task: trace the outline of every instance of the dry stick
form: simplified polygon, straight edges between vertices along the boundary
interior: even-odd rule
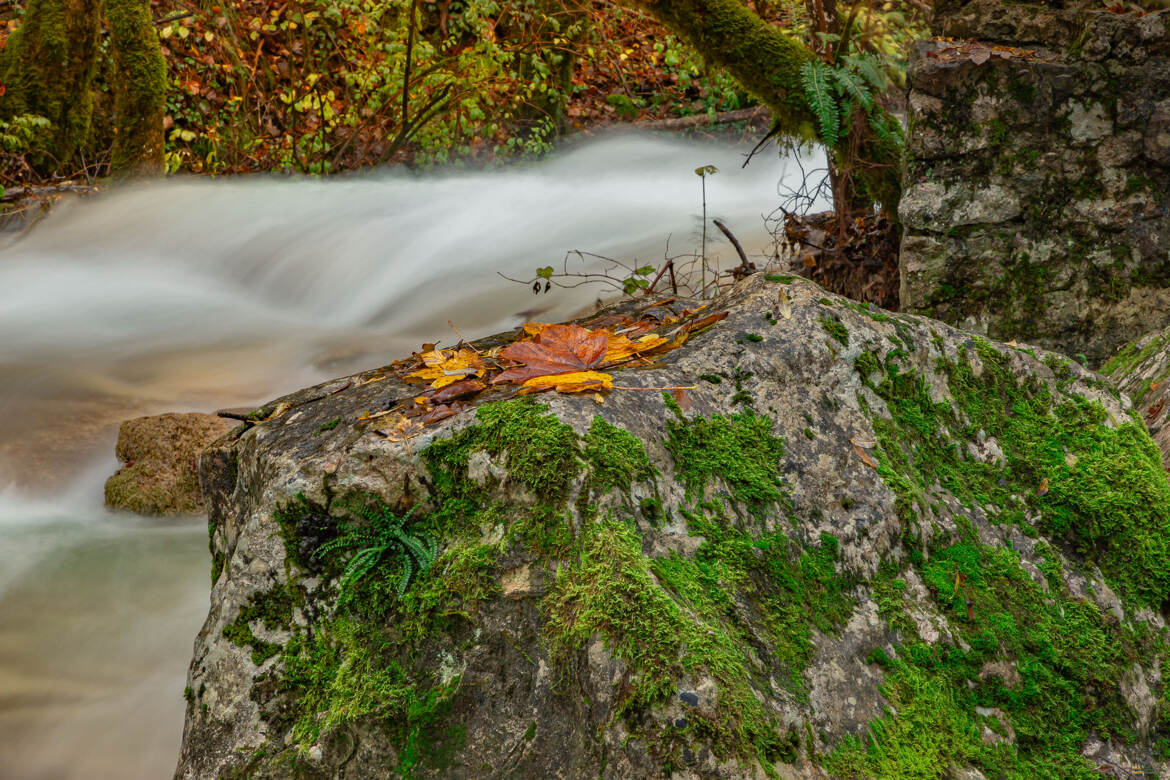
[[[658,282],[666,271],[670,268],[672,280],[673,278],[673,260],[670,260],[661,268],[649,286],[644,292],[645,296],[653,292]]]
[[[479,350],[465,338],[461,332],[455,327],[452,320],[448,320],[448,324],[465,345],[477,354],[480,354]]]
[[[732,233],[726,225],[719,218],[713,218],[712,222],[720,229],[733,245],[739,255],[743,267],[748,268],[750,264],[745,252],[737,238]]]
[[[614,385],[612,389],[619,390],[642,391],[665,391],[698,389],[698,386],[675,386],[653,387],[630,387],[618,386]]]

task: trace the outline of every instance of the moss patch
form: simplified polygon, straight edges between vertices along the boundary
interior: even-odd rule
[[[1015,551],[980,544],[970,530],[963,541],[935,550],[928,560],[920,557],[915,565],[939,609],[969,649],[949,644],[927,645],[901,623],[909,639],[893,660],[881,652],[872,657],[887,673],[882,690],[893,710],[872,724],[867,739],[846,738],[824,762],[827,769],[839,777],[939,777],[966,766],[976,767],[989,777],[1099,777],[1093,763],[1078,754],[1089,734],[1132,742],[1131,716],[1118,690],[1118,682],[1135,657],[1151,658],[1160,642],[1147,633],[1123,629],[1107,619],[1093,603],[1079,601],[1058,590],[1047,592],[1022,569]],[[883,614],[902,612],[898,601],[883,603]],[[986,673],[988,663],[1011,670],[1008,674]],[[1015,742],[984,737],[1014,733]]]
[[[640,441],[626,430],[612,425],[596,415],[585,438],[584,456],[591,466],[590,484],[601,494],[616,488],[629,491],[635,481],[647,481],[654,477],[655,472]]]
[[[1071,554],[1100,565],[1111,585],[1134,605],[1160,607],[1170,595],[1170,499],[1170,486],[1163,472],[1159,452],[1140,422],[1129,419],[1109,428],[1104,407],[1075,395],[1058,401],[1048,384],[1035,377],[1017,381],[1006,356],[986,341],[976,339],[973,356],[963,351],[954,362],[941,358],[939,368],[946,376],[954,403],[932,401],[925,378],[916,373],[901,373],[896,350],[879,362],[875,356],[865,366],[867,384],[884,400],[891,417],[873,415],[881,477],[896,492],[899,512],[907,522],[928,511],[936,484],[969,505],[982,506],[993,522],[1011,522],[1027,529],[1032,525],[1061,544]],[[975,459],[966,445],[988,437],[994,438],[1005,455],[1002,464]],[[868,370],[879,363],[883,369],[876,380]],[[977,357],[980,367],[978,373],[970,358]]]
[[[675,417],[666,421],[669,434],[666,446],[675,461],[677,477],[694,500],[710,482],[719,478],[727,488],[731,498],[757,512],[786,501],[787,489],[779,475],[779,462],[784,454],[784,439],[772,435],[773,422],[751,410],[724,416],[686,418],[671,397],[665,400]]]

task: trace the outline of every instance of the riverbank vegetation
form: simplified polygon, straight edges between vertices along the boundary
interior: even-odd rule
[[[770,109],[780,131],[806,139],[816,137],[835,149],[840,171],[882,172],[862,196],[887,201],[897,127],[882,107],[883,88],[899,83],[905,49],[922,14],[905,0],[859,0],[853,4],[783,2],[656,4],[641,7],[598,0],[278,0],[120,2],[88,0],[31,0],[8,7],[5,29],[0,119],[19,128],[36,116],[50,123],[4,143],[0,183],[7,187],[67,179],[92,181],[136,162],[126,155],[126,140],[161,121],[165,171],[210,174],[265,172],[329,174],[393,162],[421,166],[454,162],[476,165],[543,153],[561,136],[610,124],[717,114],[762,104]],[[165,89],[160,89],[153,36],[143,34],[148,11],[165,65]],[[728,26],[697,24],[711,14],[724,14]],[[51,65],[64,51],[70,68]]]

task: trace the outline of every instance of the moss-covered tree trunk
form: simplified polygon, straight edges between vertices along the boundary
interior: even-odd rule
[[[115,134],[111,163],[113,175],[158,175],[164,172],[164,126],[167,70],[151,14],[149,0],[106,0],[106,13],[109,24],[117,78],[115,104]]]
[[[45,171],[59,170],[68,165],[88,138],[93,108],[92,88],[96,67],[101,18],[101,0],[29,0],[22,25],[10,36],[0,61],[0,80],[5,88],[0,103],[0,119],[28,114],[39,115],[51,121],[51,140],[43,158],[33,162]]]
[[[644,8],[695,48],[709,64],[723,69],[771,110],[781,131],[804,138],[815,137],[816,124],[802,86],[801,66],[817,56],[804,42],[771,26],[750,10],[742,0],[626,0]],[[838,174],[833,182],[836,197],[850,203],[844,210],[878,201],[893,215],[900,193],[898,161],[892,150],[867,140],[856,147],[843,143],[830,153],[835,171],[849,171],[849,181],[843,181]],[[825,23],[838,24],[836,2],[821,2]]]
[[[811,135],[815,124],[801,87],[800,68],[803,63],[813,58],[813,53],[803,42],[770,26],[739,0],[631,0],[633,4],[640,5],[695,48],[709,64],[724,69],[759,100],[771,109],[782,129],[793,134]]]

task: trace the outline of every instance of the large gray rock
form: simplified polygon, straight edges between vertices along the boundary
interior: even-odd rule
[[[277,415],[204,453],[200,474],[209,510],[214,587],[189,672],[187,720],[176,777],[576,777],[1089,776],[1103,765],[1167,771],[1154,746],[1166,738],[1162,610],[1170,593],[1170,490],[1153,445],[1125,398],[1081,366],[1047,352],[992,344],[932,320],[865,308],[797,278],[755,275],[713,305],[728,317],[647,366],[617,371],[614,384],[623,388],[692,387],[677,394],[615,388],[599,402],[589,394],[510,399],[503,389],[413,438],[397,442],[381,411],[409,403],[419,390],[401,382],[401,364],[294,393],[269,405]],[[380,531],[388,553],[360,579],[345,582],[340,531]],[[398,592],[405,566],[430,556],[402,541],[438,546],[438,559]]]
[[[1097,366],[1123,344],[1170,322],[1170,36],[1170,12],[1114,13],[1093,2],[1002,3],[997,0],[947,0],[936,6],[935,32],[946,39],[918,43],[909,66],[907,154],[899,212],[905,229],[901,257],[901,310],[923,314],[1002,340],[1020,339],[1072,355],[1083,354]],[[949,42],[975,38],[982,46]]]

